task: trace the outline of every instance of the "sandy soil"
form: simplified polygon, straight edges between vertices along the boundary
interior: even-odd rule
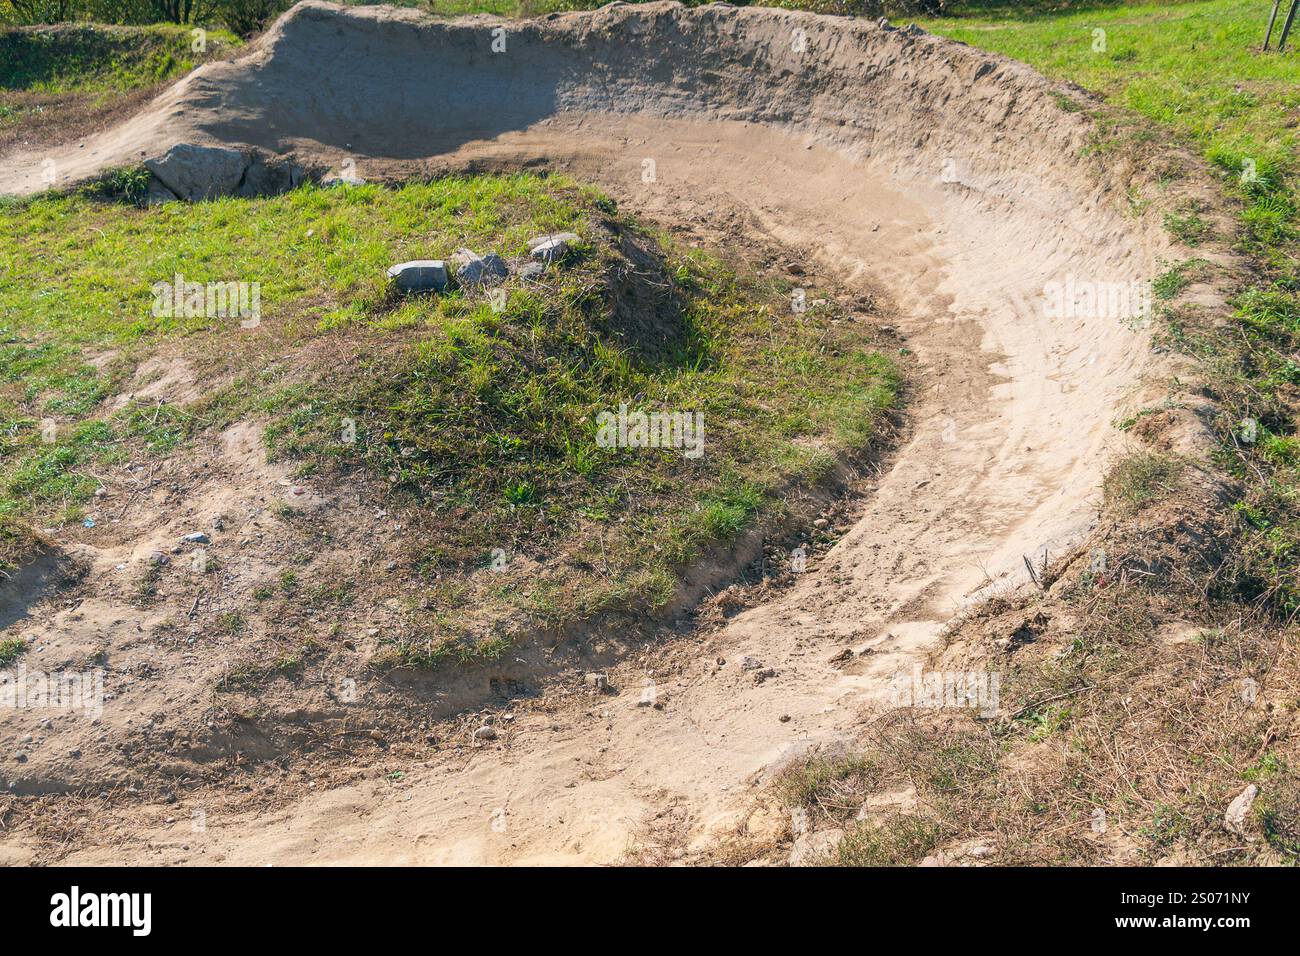
[[[390,8],[346,9],[316,2],[299,5],[238,62],[204,66],[131,121],[55,158],[71,178],[180,142],[245,144],[291,156],[306,166],[339,168],[350,158],[362,177],[447,169],[549,166],[599,184],[629,207],[661,222],[684,222],[724,240],[736,228],[779,244],[851,288],[884,290],[919,364],[912,429],[842,540],[790,590],[711,631],[654,646],[610,671],[617,694],[564,694],[518,713],[495,740],[409,767],[396,782],[376,773],[341,787],[299,790],[275,810],[248,812],[209,793],[205,833],[195,835],[185,808],[123,806],[106,810],[95,845],[72,850],[69,862],[595,863],[616,861],[670,824],[686,856],[752,825],[753,796],[788,759],[844,736],[886,706],[891,677],[935,648],[943,626],[975,599],[1026,584],[1025,563],[1074,548],[1091,527],[1116,418],[1162,395],[1155,382],[1169,372],[1140,322],[1124,316],[1048,316],[1041,303],[1048,283],[1146,281],[1179,253],[1153,221],[1128,216],[1121,189],[1081,155],[1091,130],[1085,117],[1060,107],[1062,91],[1024,66],[927,35],[844,19],[719,5],[691,11],[665,2],[505,24],[505,52],[491,52],[497,20],[479,17],[444,24]],[[30,191],[40,155],[8,156],[0,191]],[[21,833],[0,839],[10,859],[31,857]],[[759,682],[742,656],[776,672]],[[858,652],[847,665],[830,660],[847,646]]]

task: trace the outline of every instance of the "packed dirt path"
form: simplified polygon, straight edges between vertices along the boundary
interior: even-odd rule
[[[1080,540],[1093,520],[1115,418],[1146,401],[1156,358],[1136,317],[1045,310],[1044,289],[1069,280],[1117,285],[1149,279],[1172,251],[1157,227],[1126,217],[1122,199],[1078,159],[1089,132],[1086,121],[1059,106],[1059,91],[1028,68],[928,36],[855,21],[776,11],[650,4],[510,25],[508,75],[493,79],[490,18],[443,23],[387,8],[344,9],[314,2],[296,7],[243,59],[203,68],[148,112],[92,146],[100,160],[185,142],[248,144],[372,176],[410,169],[507,168],[544,165],[596,183],[646,218],[724,237],[739,230],[780,245],[845,285],[884,294],[918,364],[907,442],[890,457],[855,526],[792,589],[712,632],[610,672],[618,691],[522,713],[495,741],[407,772],[398,785],[384,779],[304,794],[279,811],[209,815],[202,838],[158,812],[128,812],[106,823],[104,844],[72,853],[66,862],[389,863],[610,863],[667,826],[686,849],[705,846],[741,826],[756,791],[786,759],[843,736],[888,704],[892,678],[935,648],[943,625],[975,598],[1026,583],[1025,559],[1060,553]],[[443,88],[447,115],[418,113],[422,96]],[[846,646],[873,651],[837,668],[828,659]],[[743,655],[776,672],[761,683],[739,664]],[[333,67],[320,83],[307,82],[321,61]],[[658,707],[639,706],[648,679]]]

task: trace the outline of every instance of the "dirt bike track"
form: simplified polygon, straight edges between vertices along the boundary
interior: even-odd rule
[[[1026,563],[1079,546],[1095,521],[1104,466],[1120,440],[1115,420],[1160,398],[1169,368],[1140,322],[1044,313],[1043,288],[1071,277],[1105,284],[1148,280],[1181,253],[1157,223],[1126,215],[1122,190],[1085,157],[1091,121],[1061,106],[1061,88],[1020,64],[909,29],[796,12],[652,2],[512,23],[482,16],[442,22],[404,9],[299,4],[238,59],[203,66],[133,119],[53,157],[69,180],[183,143],[245,145],[313,167],[348,168],[369,179],[418,170],[543,166],[598,184],[634,212],[656,222],[690,222],[722,239],[738,230],[789,249],[844,285],[882,294],[917,361],[906,442],[889,457],[849,532],[794,587],[695,640],[681,641],[610,671],[619,692],[523,712],[493,744],[412,770],[396,785],[379,779],[304,794],[275,812],[210,814],[201,850],[186,818],[165,824],[164,812],[122,811],[105,822],[103,844],[73,852],[65,862],[386,863],[610,863],[660,824],[679,827],[687,853],[745,827],[756,789],[790,757],[843,737],[887,704],[891,677],[937,649],[944,624],[978,597],[1027,585]],[[37,189],[42,155],[9,156],[0,193]],[[759,684],[738,663],[746,654],[777,673]],[[845,646],[872,651],[839,668],[828,659]],[[659,707],[637,706],[650,669]]]

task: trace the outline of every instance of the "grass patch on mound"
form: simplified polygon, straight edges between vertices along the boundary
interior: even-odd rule
[[[237,323],[215,321],[207,316],[155,308],[155,282],[172,282],[178,274],[187,282],[257,282],[262,312],[268,315],[298,304],[297,328],[339,327],[361,321],[382,321],[389,329],[416,322],[420,304],[391,302],[383,270],[394,262],[436,252],[449,256],[459,245],[490,244],[504,256],[526,253],[526,240],[538,231],[570,229],[579,213],[577,190],[553,190],[544,179],[525,177],[454,179],[394,191],[376,186],[339,190],[307,188],[266,200],[221,199],[197,204],[172,203],[143,211],[81,197],[49,196],[0,208],[0,309],[14,327],[47,334],[62,344],[119,346],[135,340],[221,329],[238,332]]]
[[[1183,470],[1184,463],[1171,456],[1148,452],[1139,452],[1129,455],[1112,465],[1104,480],[1103,493],[1106,504],[1112,508],[1128,513],[1134,513],[1170,493],[1172,486]]]
[[[187,73],[206,60],[223,58],[241,43],[234,35],[222,30],[206,30],[200,45],[189,27],[164,24],[135,27],[110,27],[94,25],[66,24],[56,28],[0,30],[0,90],[56,94],[71,93],[124,92],[170,80]]]
[[[407,606],[400,638],[387,639],[386,660],[420,666],[500,655],[518,633],[568,624],[605,610],[659,610],[677,594],[681,571],[722,543],[789,517],[788,492],[822,481],[843,458],[865,451],[897,397],[900,373],[890,358],[871,347],[870,327],[810,291],[807,311],[793,311],[787,286],[737,273],[714,255],[676,245],[619,215],[610,200],[561,178],[522,176],[451,178],[399,188],[302,189],[274,198],[137,208],[76,196],[47,196],[0,208],[4,255],[0,302],[12,328],[0,351],[0,513],[47,521],[77,521],[87,514],[104,470],[187,452],[190,442],[248,417],[264,421],[268,455],[294,463],[300,481],[355,484],[407,525],[400,563],[428,583],[423,601]],[[533,281],[514,276],[495,289],[455,288],[437,296],[399,297],[384,279],[386,266],[410,258],[446,258],[461,246],[527,263],[529,237],[561,231],[578,233],[566,257]],[[155,282],[256,282],[261,323],[246,329],[237,316],[157,315]],[[149,356],[182,354],[215,384],[187,405],[103,399],[131,387],[136,370]],[[626,408],[635,426],[637,412],[680,415],[672,447],[604,447],[599,416]],[[311,589],[259,588],[244,614],[273,616]],[[275,513],[285,529],[318,525],[287,505]]]

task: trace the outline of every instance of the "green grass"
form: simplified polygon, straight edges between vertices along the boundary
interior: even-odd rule
[[[974,735],[954,733],[940,739],[900,711],[883,715],[884,726],[869,732],[867,749],[830,756],[816,756],[791,766],[780,775],[774,789],[775,796],[814,829],[833,827],[844,831],[843,837],[814,864],[851,867],[915,865],[938,846],[943,836],[969,824],[973,815],[968,800],[980,805],[981,814],[993,800],[991,786],[1001,747],[982,729]],[[871,797],[895,794],[898,801],[908,800],[909,791],[916,805],[904,811],[893,808],[888,800],[873,804]]]
[[[938,845],[942,832],[938,825],[922,816],[898,815],[878,825],[858,824],[846,833],[841,840],[819,863],[823,865],[846,867],[870,867],[915,866]]]
[[[241,42],[226,30],[207,30],[204,50],[195,50],[190,27],[160,24],[140,27],[68,26],[58,30],[0,30],[0,90],[35,92],[53,94],[123,92],[174,79],[209,59],[226,57]]]
[[[1106,504],[1123,512],[1134,513],[1141,510],[1168,493],[1184,469],[1184,463],[1170,456],[1147,452],[1137,452],[1122,459],[1112,465],[1105,478],[1103,491]]]
[[[19,567],[38,550],[42,543],[41,539],[27,524],[8,515],[0,514],[0,572],[7,574]]]
[[[0,205],[0,308],[11,328],[0,350],[0,515],[67,523],[94,514],[92,499],[103,474],[128,463],[182,454],[193,439],[249,417],[265,420],[268,455],[293,462],[301,479],[367,483],[393,506],[415,509],[405,563],[427,578],[435,598],[391,653],[408,664],[491,656],[509,647],[509,638],[472,634],[464,620],[486,606],[512,608],[521,626],[554,626],[612,609],[663,607],[676,593],[681,568],[762,521],[783,521],[787,489],[826,478],[838,456],[864,451],[896,397],[900,373],[890,358],[871,349],[857,323],[837,323],[829,305],[792,316],[786,286],[737,274],[711,254],[674,246],[620,217],[609,200],[563,179],[520,175],[452,178],[401,187],[305,188],[274,198],[141,208],[74,194]],[[461,246],[523,260],[533,234],[574,230],[583,238],[541,284],[508,281],[503,299],[459,289],[434,297],[401,298],[385,282],[384,268],[404,259],[446,257]],[[677,449],[601,448],[596,417],[625,403],[637,409],[698,413],[705,422],[705,454],[694,461]],[[258,282],[263,324],[249,331],[236,318],[156,316],[153,285],[178,274],[190,282]],[[124,390],[145,357],[187,355],[199,374],[227,380],[187,405],[131,402],[114,411],[103,399]],[[304,524],[300,510],[284,503],[271,508],[286,530]],[[476,575],[497,548],[513,561],[503,574]],[[286,571],[279,588],[287,595],[301,591],[295,572]],[[270,609],[274,592],[264,585],[256,597]],[[515,571],[536,561],[542,572]]]
[[[1166,214],[1163,221],[1166,229],[1174,236],[1186,245],[1191,246],[1196,246],[1211,236],[1211,227],[1201,216],[1197,210],[1188,208],[1181,212]]]
[[[244,615],[238,611],[229,611],[218,613],[216,621],[216,628],[220,633],[231,636],[239,634],[245,629],[246,623]]]
[[[27,643],[20,638],[9,638],[0,640],[0,667],[8,666],[27,651]]]
[[[1121,5],[1064,15],[1041,13],[1016,22],[965,16],[921,21],[926,30],[1028,62],[1048,75],[1070,80],[1200,143],[1210,155],[1228,160],[1254,157],[1262,174],[1294,160],[1295,130],[1286,115],[1300,105],[1300,91],[1296,87],[1297,66],[1293,55],[1258,54],[1269,8],[1252,0],[1212,0],[1190,3]],[[1104,49],[1100,45],[1097,30],[1104,31]]]
[[[853,801],[845,801],[841,795],[846,792],[857,794],[878,784],[879,772],[869,760],[858,754],[833,757],[817,757],[796,765],[783,774],[778,785],[778,794],[786,805],[811,811],[817,809],[832,813]]]
[[[1027,62],[1051,76],[1069,80],[1104,96],[1109,102],[1152,120],[1195,145],[1223,173],[1226,188],[1246,201],[1247,239],[1282,266],[1294,269],[1294,250],[1278,248],[1296,238],[1296,198],[1291,184],[1295,172],[1296,140],[1295,112],[1300,108],[1300,67],[1295,55],[1259,54],[1269,6],[1249,0],[1212,0],[1200,3],[1116,5],[1061,15],[1035,8],[1023,12],[1018,20],[974,16],[921,21],[927,30]],[[1203,226],[1192,212],[1171,225],[1197,238]]]
[[[1153,280],[1152,291],[1155,298],[1162,302],[1167,302],[1176,298],[1190,283],[1197,270],[1204,265],[1203,260],[1188,260],[1173,265],[1167,270],[1159,275]]]
[[[217,686],[220,691],[257,691],[276,679],[292,680],[300,675],[305,664],[321,647],[315,641],[309,639],[293,652],[282,653],[266,662],[247,662],[234,667]]]
[[[201,204],[173,204],[134,212],[86,198],[48,197],[0,208],[0,311],[13,328],[55,335],[60,343],[104,346],[120,344],[141,337],[195,332],[215,326],[211,320],[155,317],[153,284],[180,274],[188,281],[243,281],[260,283],[262,309],[269,313],[289,303],[309,302],[304,317],[330,325],[342,324],[387,307],[384,268],[395,261],[427,254],[438,244],[445,255],[455,250],[444,243],[480,244],[491,241],[502,254],[518,254],[540,221],[564,230],[572,226],[578,208],[531,176],[450,181],[393,192],[375,186],[344,190],[304,189],[258,203],[229,198]],[[391,328],[413,322],[420,309],[416,305],[396,309],[385,319]]]

